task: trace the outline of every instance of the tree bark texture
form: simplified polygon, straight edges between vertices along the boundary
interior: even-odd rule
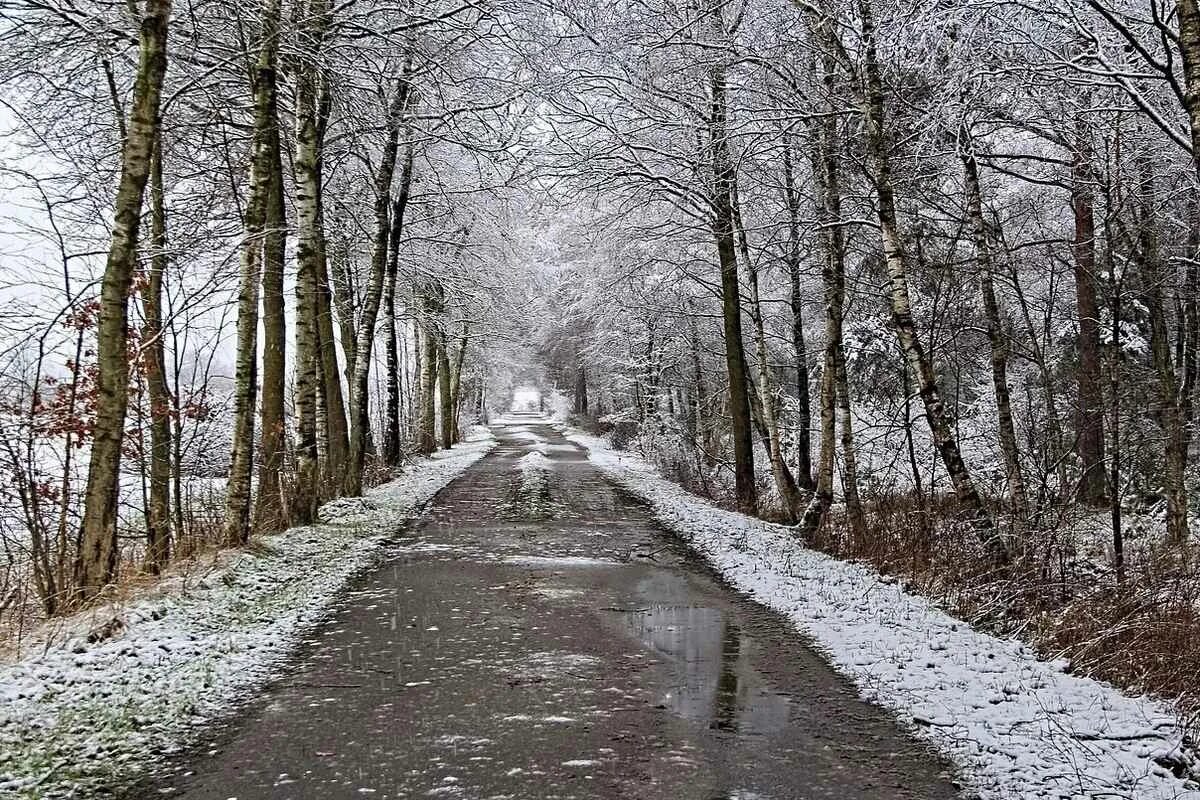
[[[147,0],[140,26],[138,67],[122,156],[122,162],[114,209],[114,221],[101,289],[97,352],[97,374],[98,394],[76,570],[76,603],[92,600],[115,576],[117,560],[116,528],[122,441],[128,402],[129,368],[127,350],[128,301],[137,260],[139,226],[154,144],[160,127],[159,112],[162,87],[167,65],[167,39],[171,0]]]
[[[151,260],[147,283],[144,293],[144,323],[142,333],[144,367],[149,401],[151,442],[150,447],[149,494],[146,510],[147,549],[144,566],[152,574],[158,574],[166,566],[170,556],[171,524],[170,488],[172,469],[172,440],[171,421],[174,405],[167,383],[162,301],[164,277],[168,266],[167,245],[167,217],[163,181],[163,134],[160,128],[154,144],[151,172]]]

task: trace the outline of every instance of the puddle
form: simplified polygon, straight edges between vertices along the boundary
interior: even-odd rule
[[[619,612],[625,627],[657,655],[665,657],[671,676],[668,692],[659,701],[677,715],[700,725],[744,735],[769,734],[786,728],[790,722],[792,703],[787,695],[773,690],[767,679],[752,666],[751,657],[757,647],[755,640],[746,634],[719,609],[699,606],[656,605],[642,609]]]

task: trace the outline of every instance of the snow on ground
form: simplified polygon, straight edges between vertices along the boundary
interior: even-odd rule
[[[1063,673],[1063,662],[1040,662],[1028,646],[982,634],[866,566],[843,562],[801,546],[790,529],[715,507],[663,478],[639,457],[611,450],[604,440],[571,431],[567,437],[590,449],[590,459],[612,478],[650,504],[657,518],[711,562],[733,586],[786,616],[824,652],[834,666],[853,680],[866,698],[888,708],[960,765],[965,779],[982,800],[1025,798],[1176,800],[1200,798],[1200,786],[1174,777],[1170,767],[1195,763],[1195,756],[1184,748],[1182,727],[1170,705],[1147,698],[1127,696],[1107,684]]]
[[[259,540],[250,550],[224,552],[207,575],[169,577],[152,593],[122,605],[109,605],[78,616],[43,636],[42,647],[0,667],[0,797],[90,796],[97,787],[118,785],[138,775],[160,757],[196,741],[205,724],[222,717],[277,671],[306,629],[319,621],[338,592],[381,553],[384,542],[441,489],[494,446],[493,439],[480,437],[413,466],[394,481],[370,491],[365,498],[332,502],[321,509],[321,523]],[[107,627],[114,634],[91,644],[86,633]]]

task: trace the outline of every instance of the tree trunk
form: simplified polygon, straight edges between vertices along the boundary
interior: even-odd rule
[[[461,434],[459,422],[459,416],[461,412],[461,398],[462,372],[468,345],[469,324],[464,320],[462,332],[456,352],[451,373],[450,392],[452,413],[451,418],[451,437],[452,443],[458,443],[461,439]]]
[[[1178,0],[1177,9],[1179,32],[1178,42],[1184,68],[1183,72],[1185,87],[1184,105],[1188,116],[1194,169],[1200,179],[1200,6],[1196,0]],[[1197,253],[1194,245],[1188,254],[1192,260],[1187,266],[1187,282],[1188,292],[1185,310],[1185,326],[1187,337],[1184,354],[1184,376],[1180,401],[1183,429],[1182,457],[1186,459],[1188,446],[1192,438],[1193,410],[1193,397],[1197,376],[1197,354],[1200,349],[1200,306],[1197,299],[1200,292],[1200,268],[1196,263]],[[1199,227],[1200,223],[1193,221],[1193,227]]]
[[[431,455],[437,448],[435,428],[436,422],[435,390],[437,374],[437,332],[435,319],[436,303],[427,296],[423,303],[425,316],[420,329],[421,348],[420,373],[420,400],[417,450],[424,455]]]
[[[451,386],[451,375],[448,351],[448,338],[444,331],[439,331],[437,335],[437,352],[438,392],[440,427],[440,445],[442,449],[450,449],[453,443],[453,408]]]
[[[717,248],[721,274],[721,289],[726,361],[729,386],[729,405],[734,455],[735,492],[738,510],[749,515],[756,514],[758,502],[753,459],[752,425],[747,386],[747,371],[742,339],[740,288],[735,250],[732,196],[734,170],[729,154],[726,126],[726,79],[724,65],[717,64],[710,68],[709,76],[711,95],[710,141],[714,175],[712,202],[713,213],[712,228]]]
[[[1105,500],[1103,401],[1101,394],[1099,326],[1099,311],[1096,286],[1094,195],[1091,161],[1092,153],[1087,128],[1079,120],[1076,146],[1073,158],[1071,203],[1074,219],[1073,261],[1079,327],[1077,450],[1081,465],[1081,475],[1077,490],[1077,499],[1087,504],[1102,505]]]
[[[269,70],[259,70],[258,81],[269,82],[269,86],[256,89],[270,93],[267,139],[266,168],[269,172],[264,224],[262,290],[263,326],[263,367],[261,409],[261,444],[254,526],[259,533],[272,533],[286,529],[288,516],[281,477],[285,453],[286,328],[284,292],[284,268],[287,228],[275,66],[276,55],[272,52]],[[278,0],[271,0],[265,12],[264,38],[277,39],[280,9]],[[275,50],[278,44],[272,43],[270,49]]]
[[[773,479],[787,518],[791,522],[798,521],[803,511],[804,503],[794,478],[783,455],[780,440],[779,426],[775,408],[774,385],[770,371],[769,356],[766,344],[764,319],[760,300],[758,271],[750,256],[745,228],[741,216],[739,194],[735,180],[732,189],[732,204],[734,223],[737,231],[742,259],[747,268],[751,318],[758,370],[758,399]]]
[[[982,199],[977,163],[969,133],[964,127],[961,133],[961,155],[964,166],[966,194],[966,208],[975,242],[976,261],[990,347],[990,358],[993,388],[997,405],[997,421],[1001,448],[1014,518],[1019,528],[1027,509],[1027,501],[1007,381],[1008,341],[1002,329],[999,308],[994,289],[992,260],[987,228],[983,215]]]
[[[257,349],[259,284],[264,252],[264,229],[274,179],[272,149],[274,142],[272,131],[276,117],[275,71],[280,7],[280,0],[265,0],[263,7],[263,30],[258,59],[253,77],[253,89],[255,110],[252,157],[249,175],[249,193],[244,214],[244,239],[242,244],[238,308],[234,403],[234,431],[226,496],[224,539],[230,545],[243,544],[249,540],[251,529],[251,477],[254,463],[255,425],[258,368]]]
[[[297,246],[295,408],[297,423],[296,457],[297,469],[295,493],[290,507],[293,525],[307,525],[315,521],[319,498],[319,456],[316,409],[318,376],[322,368],[321,341],[319,330],[319,290],[324,250],[321,207],[321,140],[317,92],[319,52],[328,22],[326,0],[313,0],[304,17],[308,26],[302,33],[302,45],[296,71],[296,141],[293,161],[297,231]]]
[[[396,88],[396,92],[388,111],[387,138],[375,180],[375,216],[376,230],[372,256],[370,278],[358,324],[354,377],[350,390],[350,440],[349,459],[343,480],[343,492],[348,496],[359,496],[362,492],[362,482],[369,424],[369,378],[376,323],[382,296],[388,255],[388,240],[390,229],[391,186],[394,179],[402,117],[406,109],[410,86],[409,79],[410,65],[408,61]]]
[[[316,232],[319,240],[319,250],[316,260],[316,329],[318,366],[316,376],[319,383],[324,426],[324,468],[327,476],[340,475],[345,466],[349,448],[349,435],[341,372],[338,365],[335,331],[324,236],[323,211],[318,197]]]
[[[383,457],[385,464],[392,466],[399,464],[401,419],[400,400],[400,364],[396,325],[396,308],[395,299],[400,240],[403,234],[403,224],[411,186],[414,157],[413,142],[408,140],[398,193],[392,208],[392,226],[389,238],[389,251],[386,284],[384,291],[384,311],[383,332],[386,349],[386,400]]]
[[[795,480],[799,488],[811,493],[815,487],[812,475],[811,448],[811,433],[812,419],[807,350],[804,333],[803,318],[803,294],[800,277],[801,252],[800,245],[799,196],[795,186],[790,129],[785,129],[782,138],[785,200],[788,212],[788,246],[786,258],[791,289],[789,303],[792,314],[792,343],[795,356],[797,409],[797,456]]]
[[[1185,453],[1194,437],[1194,394],[1196,389],[1197,375],[1200,370],[1200,261],[1200,219],[1193,219],[1185,273],[1182,330],[1181,337],[1183,341],[1181,364],[1183,374],[1180,395],[1180,405],[1185,437],[1184,446]]]
[[[168,19],[170,15],[170,0],[147,0],[139,34],[139,63],[122,155],[122,166],[114,207],[114,222],[101,290],[97,338],[97,374],[98,394],[81,532],[81,545],[76,564],[76,603],[92,600],[115,576],[117,557],[116,528],[122,441],[128,402],[129,369],[127,355],[128,301],[137,260],[138,232],[154,142],[160,127],[159,112],[162,85],[166,69]]]
[[[416,316],[410,313],[402,325],[399,346],[401,385],[400,411],[401,417],[401,430],[414,431],[416,426],[414,376],[419,382],[419,336]]]
[[[396,325],[395,293],[396,289],[395,248],[397,239],[392,237],[392,247],[384,290],[384,305],[381,332],[385,347],[385,391],[384,434],[381,455],[384,465],[395,466],[400,463],[400,364]]]
[[[935,445],[951,480],[961,509],[974,525],[989,555],[995,563],[1002,564],[1008,561],[1007,546],[998,534],[963,459],[941,396],[933,366],[918,335],[910,301],[906,261],[898,226],[885,130],[883,86],[876,54],[875,24],[870,0],[860,0],[859,9],[862,25],[863,57],[862,115],[864,120],[866,152],[870,175],[877,201],[876,208],[889,280],[889,297],[893,327],[902,351],[912,367]]]
[[[836,424],[835,410],[836,398],[835,368],[830,349],[827,345],[821,372],[819,401],[820,421],[821,426],[818,452],[816,486],[798,526],[798,533],[802,539],[809,540],[820,527],[828,510],[833,504],[833,494]],[[826,324],[826,335],[830,333],[831,319],[827,311]]]
[[[581,362],[576,368],[573,408],[574,413],[581,416],[587,416],[588,412],[587,377],[587,368]]]
[[[183,473],[183,423],[182,414],[175,413],[172,420],[172,468],[171,473],[172,495],[171,499],[176,549],[178,550],[180,541],[187,535],[184,511]],[[181,393],[180,343],[178,333],[172,320],[169,325],[172,337],[172,388],[177,410]]]
[[[1158,416],[1165,435],[1164,452],[1163,493],[1166,500],[1166,519],[1168,540],[1175,545],[1186,544],[1189,536],[1188,519],[1188,501],[1185,477],[1187,461],[1187,441],[1180,399],[1180,390],[1172,357],[1164,297],[1165,272],[1162,268],[1156,225],[1159,212],[1153,170],[1144,158],[1141,165],[1141,217],[1138,234],[1137,250],[1142,273],[1143,301],[1149,313],[1151,358],[1158,382],[1159,408]]]
[[[857,459],[854,438],[852,413],[845,357],[839,330],[839,346],[834,349],[834,377],[837,411],[842,451],[842,473],[843,493],[852,538],[856,546],[861,547],[866,543],[867,530],[865,517],[858,488]],[[844,298],[844,281],[839,279],[839,290]],[[845,303],[838,301],[839,312]]]
[[[1122,466],[1122,448],[1120,422],[1121,400],[1121,368],[1122,354],[1119,346],[1110,347],[1109,384],[1111,455],[1109,462],[1108,479],[1110,523],[1114,554],[1114,566],[1119,584],[1123,583],[1125,574],[1124,537],[1122,518],[1122,492],[1120,481]],[[1114,344],[1120,341],[1121,307],[1121,280],[1114,276],[1113,289],[1111,296],[1111,332]]]
[[[324,144],[332,110],[332,93],[329,80],[318,68],[311,73],[312,84],[306,91],[315,98],[315,155],[313,162],[317,192],[315,198],[316,223],[314,237],[316,251],[315,264],[310,270],[314,287],[315,318],[312,325],[314,363],[310,367],[315,396],[304,412],[315,419],[318,497],[313,501],[319,503],[337,496],[349,451],[349,432],[346,403],[338,365],[328,261],[328,241],[325,231],[324,170]],[[326,4],[312,9],[322,15],[311,22],[314,48],[319,48],[331,19],[327,0],[321,0]],[[319,58],[318,49],[313,49],[313,59]]]
[[[347,391],[352,393],[357,355],[355,293],[348,265],[349,254],[342,251],[327,267],[331,276],[333,304],[337,314],[337,332],[345,357],[344,375],[347,383]]]
[[[641,380],[635,386],[637,394],[638,419],[641,424],[649,420],[653,422],[658,420],[658,387],[657,382],[655,324],[651,319],[645,322],[647,333],[645,354],[643,360],[645,372]]]
[[[813,124],[812,173],[814,177],[815,204],[819,220],[818,236],[822,251],[822,275],[825,309],[825,345],[820,386],[820,438],[815,490],[801,519],[798,533],[807,540],[819,529],[833,501],[838,364],[843,362],[844,270],[845,244],[841,218],[840,167],[840,139],[837,118],[832,114],[836,63],[828,53],[821,59],[821,77],[826,98],[823,104],[824,115]],[[817,21],[813,27],[814,39],[829,35],[823,29],[824,21]]]
[[[162,306],[163,281],[168,264],[166,214],[163,181],[162,132],[160,128],[154,144],[151,172],[151,243],[152,255],[147,285],[144,291],[145,319],[142,334],[145,373],[150,407],[150,481],[148,502],[146,508],[147,549],[144,566],[149,573],[159,574],[170,558],[170,486],[172,466],[171,421],[173,402],[167,386]]]

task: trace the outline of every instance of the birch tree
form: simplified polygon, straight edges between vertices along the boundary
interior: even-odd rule
[[[249,189],[244,217],[245,235],[241,251],[240,282],[237,317],[237,351],[233,442],[226,501],[225,538],[231,545],[248,542],[251,532],[251,481],[254,459],[258,364],[259,287],[265,250],[264,236],[271,200],[275,200],[274,220],[278,226],[280,196],[271,197],[281,184],[274,171],[279,162],[278,150],[276,80],[275,73],[278,48],[280,0],[266,0],[262,12],[262,36],[253,79],[254,111],[252,155],[248,181]],[[276,238],[272,243],[270,256],[276,259],[276,269],[283,254]],[[274,486],[260,487],[278,495],[277,478]],[[269,436],[277,449],[278,442],[272,430]],[[270,457],[278,459],[277,450]]]
[[[169,0],[147,0],[141,15],[138,70],[122,151],[122,164],[115,202],[112,236],[101,289],[97,358],[99,393],[80,538],[81,544],[76,566],[77,601],[85,602],[93,598],[114,578],[117,559],[116,521],[124,424],[128,403],[127,306],[138,255],[138,237],[144,196],[160,122],[158,117],[167,56],[167,26],[171,8]]]

